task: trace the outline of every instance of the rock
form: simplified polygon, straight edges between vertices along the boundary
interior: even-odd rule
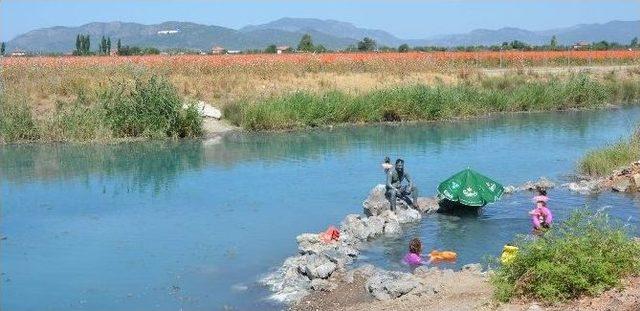
[[[563,184],[562,187],[568,188],[571,191],[577,192],[583,194],[588,194],[599,191],[600,186],[599,185],[599,181],[595,180],[579,180],[581,181]]]
[[[420,283],[416,277],[407,273],[380,270],[375,273],[366,281],[365,286],[366,290],[378,300],[387,300],[397,298],[413,291],[420,287]]]
[[[468,264],[463,266],[461,270],[464,271],[468,271],[472,273],[476,273],[477,274],[482,273],[482,265],[478,263],[474,263],[472,264]]]
[[[336,244],[334,243],[324,243],[320,238],[320,234],[304,233],[305,234],[297,235],[296,239],[298,243],[298,248],[301,254],[318,254],[323,252],[327,250],[334,249]]]
[[[516,192],[518,188],[512,185],[507,185],[509,186],[505,186],[504,189],[503,193],[506,194],[512,194]]]
[[[368,238],[369,234],[368,228],[359,215],[355,214],[350,214],[345,217],[341,224],[341,231],[359,240],[365,240]]]
[[[390,209],[390,204],[388,200],[385,195],[386,191],[385,185],[379,184],[370,191],[370,192],[366,200],[363,202],[364,214],[368,216],[375,216],[380,215],[384,211]]]
[[[414,209],[409,208],[407,209],[398,208],[396,211],[396,215],[400,224],[415,222],[420,221],[422,217],[421,213]]]
[[[636,173],[631,176],[631,180],[632,180],[634,185],[637,191],[638,190],[640,189],[640,173]]]
[[[618,192],[624,192],[628,190],[630,188],[631,182],[629,178],[619,178],[614,180],[612,186],[612,190]]]
[[[203,101],[199,101],[199,102],[195,104],[195,106],[198,112],[202,117],[218,119],[218,120],[222,118],[222,113],[219,109],[212,106],[208,104]],[[185,104],[182,108],[187,109],[189,106],[189,104]]]
[[[402,230],[399,221],[396,219],[388,219],[385,224],[384,227],[384,235],[389,236],[397,236],[401,234]]]
[[[384,229],[385,221],[382,217],[376,216],[371,216],[367,218],[364,221],[366,225],[368,233],[368,238],[372,238],[382,234]]]
[[[308,294],[308,290],[310,287],[310,279],[298,272],[298,266],[307,260],[306,256],[295,256],[287,258],[281,267],[260,280],[260,283],[264,284],[274,292],[272,298],[278,301],[289,303],[296,302],[298,301]]]
[[[536,181],[529,181],[518,187],[518,190],[522,190],[533,191],[539,189],[537,188],[549,189],[554,188],[556,184],[549,180],[545,177],[541,177]]]
[[[433,197],[418,197],[417,202],[418,207],[420,212],[425,213],[429,213],[436,212],[439,208],[438,199]]]
[[[337,285],[326,280],[322,279],[315,279],[310,282],[310,288],[316,291],[323,291],[330,292],[335,289]]]
[[[338,249],[333,249],[324,252],[325,257],[331,261],[332,262],[336,264],[337,268],[343,268],[347,265],[353,262],[353,258],[347,254],[343,252]]]
[[[320,278],[325,279],[329,277],[338,267],[337,264],[328,259],[326,256],[317,255],[316,253],[312,255],[308,255],[306,260],[302,263],[298,265],[298,269],[299,273],[305,275],[310,279]]]

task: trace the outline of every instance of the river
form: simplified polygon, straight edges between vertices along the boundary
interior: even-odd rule
[[[439,181],[468,166],[505,184],[518,184],[544,175],[558,182],[568,182],[581,154],[628,136],[640,120],[640,107],[606,110],[505,115],[468,121],[350,127],[304,132],[257,134],[233,134],[217,141],[143,142],[102,145],[78,144],[14,145],[0,146],[1,223],[0,269],[1,273],[0,310],[251,310],[278,309],[282,307],[268,298],[270,293],[256,281],[296,252],[295,236],[303,232],[320,231],[340,221],[346,214],[362,212],[362,202],[371,188],[385,179],[379,165],[384,156],[406,159],[406,166],[424,195],[433,195]],[[430,214],[419,224],[406,227],[401,238],[375,240],[358,260],[388,268],[405,269],[399,263],[411,237],[421,237],[427,250],[434,248],[456,250],[460,257],[457,266],[498,255],[502,246],[518,233],[528,233],[530,226],[526,212],[531,208],[530,193],[517,193],[485,208],[481,216],[458,218]],[[574,208],[604,208],[637,230],[640,204],[637,197],[610,193],[587,197],[556,188],[550,191],[550,206],[560,220]]]

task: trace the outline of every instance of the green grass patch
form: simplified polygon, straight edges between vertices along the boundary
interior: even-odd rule
[[[602,81],[590,78],[587,74],[578,74],[565,79],[555,78],[543,81],[528,81],[522,78],[508,76],[495,78],[484,78],[478,83],[461,82],[455,85],[410,85],[377,90],[365,94],[353,95],[335,91],[317,94],[303,91],[280,97],[272,98],[262,102],[241,102],[227,106],[224,115],[234,124],[249,130],[275,130],[313,127],[332,124],[427,120],[441,120],[479,116],[497,112],[543,111],[554,110],[596,108],[615,102],[630,102],[640,100],[640,83],[635,77],[633,82],[613,79]]]
[[[640,244],[631,238],[626,227],[602,212],[592,212],[585,210],[579,210],[572,213],[568,220],[552,228],[543,237],[535,239],[523,237],[518,238],[516,244],[519,248],[519,252],[512,263],[500,266],[491,277],[491,281],[495,288],[495,297],[500,301],[505,302],[515,298],[533,299],[547,303],[560,302],[586,295],[597,295],[606,290],[620,285],[623,278],[640,272]]]
[[[51,117],[40,120],[35,120],[25,98],[9,98],[4,95],[0,96],[0,141],[8,142],[31,141],[105,141],[117,139],[142,137],[152,139],[169,137],[173,138],[196,137],[203,135],[202,119],[193,103],[185,107],[174,87],[166,80],[153,77],[147,80],[137,79],[132,87],[124,82],[113,82],[109,84],[96,95],[89,99],[80,90],[75,100],[69,103],[58,102],[56,109]]]
[[[640,138],[634,137],[626,141],[622,141],[608,146],[601,149],[593,150],[587,153],[580,161],[578,166],[581,173],[593,176],[603,176],[611,174],[615,170],[630,165],[632,162],[640,160]]]

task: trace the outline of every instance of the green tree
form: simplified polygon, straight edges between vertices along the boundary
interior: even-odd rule
[[[375,50],[377,45],[375,41],[371,38],[367,37],[366,36],[363,40],[358,42],[358,50],[361,51],[373,51]]]
[[[323,45],[319,44],[320,45],[315,45],[314,47],[314,51],[318,53],[324,53],[328,51]]]
[[[0,55],[5,55],[5,49],[6,47],[5,42],[2,42],[0,46]]]
[[[107,53],[107,49],[106,38],[103,36],[102,36],[100,44],[100,49],[99,49],[101,54],[105,54]]]
[[[403,44],[398,47],[398,52],[405,53],[403,52],[407,52],[409,51],[409,47],[408,44]]]
[[[74,54],[79,55],[81,50],[81,38],[80,34],[77,34],[75,46],[76,46],[76,50],[75,50]]]
[[[631,41],[630,43],[630,47],[637,47],[638,45],[638,37],[634,37]]]
[[[550,48],[555,50],[557,47],[557,39],[555,35],[553,35],[550,41]]]
[[[270,45],[265,49],[265,53],[276,53],[277,51],[277,46],[275,44],[271,44],[273,45]]]
[[[110,36],[107,40],[107,54],[110,54],[111,52],[111,41]]]
[[[298,46],[298,50],[300,51],[309,52],[314,51],[314,46],[310,34],[304,34],[301,39]]]
[[[119,51],[121,48],[121,41],[122,40],[118,39],[117,44],[117,50]]]

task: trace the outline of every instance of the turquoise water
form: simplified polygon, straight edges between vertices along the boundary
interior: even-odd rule
[[[569,179],[578,158],[586,151],[629,135],[640,119],[640,108],[626,108],[617,110],[513,115],[464,122],[354,127],[322,131],[270,134],[232,135],[219,141],[151,142],[101,146],[60,144],[0,146],[1,218],[1,266],[0,309],[5,310],[245,310],[277,309],[282,307],[266,298],[270,294],[255,281],[295,253],[295,236],[303,232],[319,231],[339,222],[346,214],[362,212],[361,203],[371,188],[384,180],[379,161],[386,155],[403,158],[423,194],[433,194],[438,182],[468,165],[506,184],[518,184],[543,175],[562,182]],[[359,261],[404,270],[399,263],[410,237],[421,236],[427,250],[434,248],[456,250],[460,256],[457,267],[496,254],[515,233],[527,233],[530,226],[526,212],[531,208],[528,192],[505,197],[478,217],[455,218],[441,215],[428,216],[421,224],[406,227],[403,237],[375,241]],[[609,211],[637,228],[640,212],[638,198],[609,193],[598,196],[580,196],[561,190],[550,191],[552,209],[561,220],[570,210],[588,203],[591,208],[611,207]]]

